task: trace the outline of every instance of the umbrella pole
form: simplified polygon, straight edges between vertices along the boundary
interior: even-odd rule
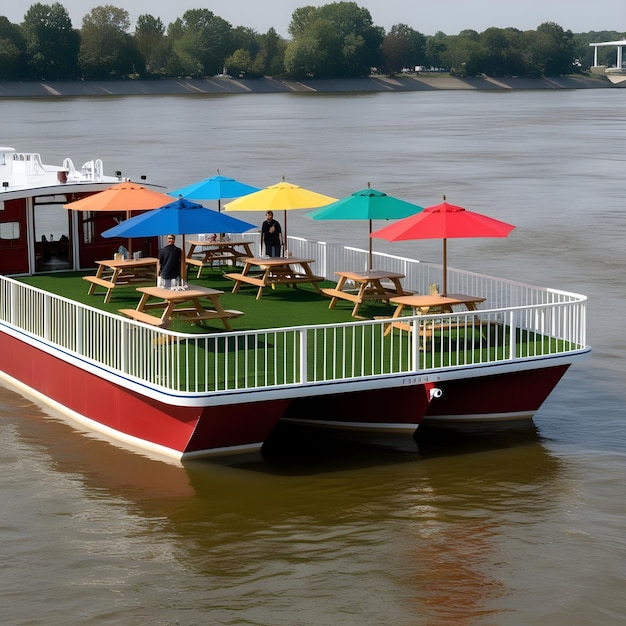
[[[372,230],[372,221],[370,218],[369,223],[369,236],[370,234],[369,241],[369,271],[371,272],[373,268],[372,269],[373,263],[373,259],[372,236],[371,238]]]
[[[129,258],[132,258],[133,253],[132,244],[132,239],[130,238],[129,237],[127,241],[129,253]],[[127,220],[131,217],[132,213],[129,209],[126,212],[126,218]]]
[[[444,238],[443,241],[443,296],[447,298],[447,239]]]
[[[284,227],[283,242],[283,246],[282,255],[280,256],[286,257],[288,251],[287,248],[287,212],[288,211],[284,210]]]
[[[181,266],[181,280],[182,282],[186,281],[187,275],[186,277],[187,272],[186,253],[185,236],[183,233],[182,238],[182,243]]]

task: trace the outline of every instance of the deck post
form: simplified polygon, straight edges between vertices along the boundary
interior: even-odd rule
[[[306,328],[299,331],[300,341],[300,363],[299,367],[300,379],[300,384],[308,383],[307,359],[308,355],[307,342],[308,333]]]

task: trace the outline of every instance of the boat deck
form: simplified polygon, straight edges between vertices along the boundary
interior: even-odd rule
[[[241,290],[237,293],[232,293],[234,282],[223,276],[232,269],[225,265],[205,270],[201,278],[193,278],[188,284],[221,290],[225,293],[219,298],[224,308],[240,310],[244,314],[230,321],[234,330],[254,330],[311,324],[328,324],[354,321],[351,304],[346,302],[329,309],[330,298],[316,292],[312,285],[299,285],[295,288],[285,285],[277,285],[260,299],[256,300],[256,290]],[[93,295],[88,295],[89,287],[82,278],[94,272],[69,272],[65,273],[42,274],[21,278],[22,282],[107,312],[118,314],[121,309],[135,309],[142,295],[133,285],[118,287],[112,294],[109,302],[104,302],[106,289],[96,290]],[[214,323],[193,325],[175,320],[169,330],[186,333],[226,332],[223,325]],[[360,314],[362,318],[391,317],[396,306],[372,301],[361,306]],[[329,288],[334,287],[334,283],[325,280],[320,286]]]
[[[258,301],[253,291],[232,294],[232,282],[222,274],[228,269],[220,267],[191,283],[223,291],[222,307],[243,313],[232,318],[232,332],[214,320],[199,320],[195,325],[175,318],[167,330],[129,320],[120,310],[135,309],[141,296],[132,284],[115,290],[109,302],[105,302],[104,292],[89,295],[82,272],[31,276],[19,280],[52,295],[49,300],[35,292],[15,296],[16,305],[7,309],[7,318],[54,343],[134,379],[188,393],[207,393],[267,389],[296,384],[323,385],[330,382],[350,383],[418,373],[422,376],[447,369],[472,368],[559,356],[569,357],[584,349],[584,340],[579,341],[584,303],[565,293],[557,296],[565,301],[487,310],[443,311],[404,318],[401,326],[390,323],[395,307],[377,299],[363,303],[361,320],[354,321],[350,300],[329,308],[330,299],[307,285],[277,285]],[[44,318],[56,323],[40,325],[27,311],[48,310]],[[126,348],[111,352],[111,335]],[[541,294],[552,300],[557,295],[534,289],[528,298]],[[172,351],[154,351],[155,346],[172,345]]]

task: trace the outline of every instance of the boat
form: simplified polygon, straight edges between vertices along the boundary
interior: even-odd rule
[[[605,42],[591,43],[588,45],[594,48],[594,64],[591,69],[592,73],[597,74],[604,74],[609,81],[618,87],[626,87],[626,67],[624,67],[623,54],[623,50],[626,45],[626,39],[622,40]],[[616,47],[616,65],[613,67],[609,67],[598,65],[598,47]]]
[[[281,423],[413,438],[418,428],[528,424],[568,368],[591,352],[586,342],[586,296],[447,267],[447,280],[450,291],[474,294],[481,303],[477,309],[406,316],[398,326],[388,315],[355,320],[347,307],[346,320],[297,323],[277,315],[270,326],[237,330],[195,328],[193,333],[149,325],[71,298],[59,286],[81,272],[93,271],[96,257],[111,259],[120,241],[96,236],[113,224],[111,215],[102,224],[91,215],[68,211],[61,205],[109,187],[120,175],[105,177],[101,161],[77,170],[67,158],[61,166],[44,166],[40,155],[0,147],[0,353],[0,380],[86,431],[143,454],[179,462],[195,458],[258,452]],[[368,267],[368,251],[290,236],[289,249],[293,257],[315,259],[315,272],[331,283],[339,269]],[[406,289],[427,294],[431,285],[442,282],[442,266],[377,252],[374,260],[380,269],[405,276]],[[63,238],[67,251],[42,249],[39,233],[46,219],[63,224],[53,241]],[[307,311],[317,302],[328,313],[328,297],[302,288],[292,292],[308,296]],[[269,307],[272,294],[261,300]]]

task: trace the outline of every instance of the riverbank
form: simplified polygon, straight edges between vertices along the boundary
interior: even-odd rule
[[[573,76],[535,79],[515,78],[457,78],[444,75],[376,76],[361,79],[288,81],[266,77],[259,79],[237,79],[225,77],[216,77],[205,79],[123,80],[113,81],[48,81],[0,82],[0,98],[68,97],[150,95],[179,95],[202,94],[213,95],[247,93],[353,93],[454,90],[489,90],[494,91],[614,88],[612,84],[604,77]]]

